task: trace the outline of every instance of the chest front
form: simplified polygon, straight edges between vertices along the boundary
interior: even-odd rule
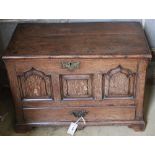
[[[146,71],[148,63],[149,53],[145,53],[145,56],[139,54],[142,47],[137,48],[137,54],[135,55],[127,52],[123,55],[121,50],[125,50],[125,45],[128,52],[132,45],[136,53],[136,46],[142,44],[144,47],[145,42],[137,41],[136,44],[129,40],[134,37],[132,36],[126,39],[121,35],[120,40],[117,33],[106,35],[108,30],[101,29],[103,25],[97,24],[87,25],[75,26],[76,32],[68,31],[75,25],[64,25],[67,29],[58,28],[60,35],[53,34],[56,31],[52,25],[49,31],[52,35],[47,35],[47,25],[37,26],[39,25],[26,25],[19,27],[24,34],[31,28],[36,31],[41,30],[39,34],[40,38],[39,40],[36,34],[31,35],[28,33],[25,38],[30,38],[33,40],[26,40],[25,43],[20,44],[17,51],[17,39],[20,37],[18,28],[14,39],[15,40],[9,48],[14,52],[14,55],[9,54],[4,57],[7,69],[16,110],[16,122],[17,129],[27,129],[34,126],[43,125],[67,125],[71,122],[75,122],[81,115],[86,121],[86,125],[127,125],[134,128],[136,130],[143,130],[145,125],[143,118],[143,103],[145,83]],[[85,35],[80,33],[86,26],[88,28]],[[117,32],[118,32],[122,25],[117,25]],[[128,41],[128,46],[124,44]],[[142,35],[138,34],[138,38]],[[25,45],[29,45],[27,49]],[[116,51],[120,49],[120,53]],[[30,51],[34,53],[30,55]],[[110,54],[106,54],[107,50]],[[119,40],[114,41],[115,38]],[[98,29],[95,29],[97,25]],[[137,30],[135,25],[135,31]],[[33,44],[27,44],[31,42]],[[90,29],[88,34],[88,29]]]

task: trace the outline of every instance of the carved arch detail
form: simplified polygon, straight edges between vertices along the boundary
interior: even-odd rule
[[[51,76],[44,73],[33,68],[25,72],[18,76],[18,79],[21,91],[20,89],[20,91],[23,99],[44,99],[51,98],[52,94],[51,85]]]
[[[134,73],[128,69],[124,68],[120,65],[119,66],[107,72],[105,76],[104,92],[104,96],[108,98],[117,97],[133,97],[134,95],[135,78],[135,73]]]

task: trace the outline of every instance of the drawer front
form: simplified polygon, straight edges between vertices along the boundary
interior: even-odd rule
[[[91,122],[99,121],[114,120],[134,120],[135,116],[135,108],[133,107],[103,107],[105,108],[97,107],[84,107],[82,108],[56,108],[50,109],[46,108],[42,109],[25,109],[23,110],[24,114],[24,118],[26,123],[45,122],[67,122],[76,121],[78,116],[79,116],[83,115],[86,121]]]
[[[36,101],[38,102],[47,100],[57,102],[58,104],[62,101],[88,101],[110,99],[134,99],[136,89],[137,61],[132,59],[131,60],[115,59],[117,60],[105,59],[50,59],[45,60],[30,60],[20,61],[16,62],[16,70],[19,89],[21,96],[22,101]]]

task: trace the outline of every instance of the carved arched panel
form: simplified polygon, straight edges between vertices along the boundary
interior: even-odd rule
[[[20,87],[21,94],[23,99],[44,99],[51,98],[52,94],[51,85],[51,76],[47,75],[44,74],[44,73],[33,68],[32,69],[28,71],[23,73],[23,74],[18,76],[19,83]]]
[[[133,97],[134,95],[135,78],[135,74],[131,72],[131,71],[120,66],[118,66],[118,67],[111,70],[105,75],[104,92],[104,96],[108,98],[108,97],[112,98],[113,97]]]

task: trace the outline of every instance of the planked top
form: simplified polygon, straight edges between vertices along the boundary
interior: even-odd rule
[[[3,59],[24,58],[125,58],[129,57],[134,58],[151,58],[151,53],[149,49],[148,44],[146,40],[145,35],[140,23],[136,22],[108,22],[104,23],[63,23],[48,24],[50,23],[42,24],[30,23],[22,24],[18,24],[13,36],[5,53],[4,54]]]

